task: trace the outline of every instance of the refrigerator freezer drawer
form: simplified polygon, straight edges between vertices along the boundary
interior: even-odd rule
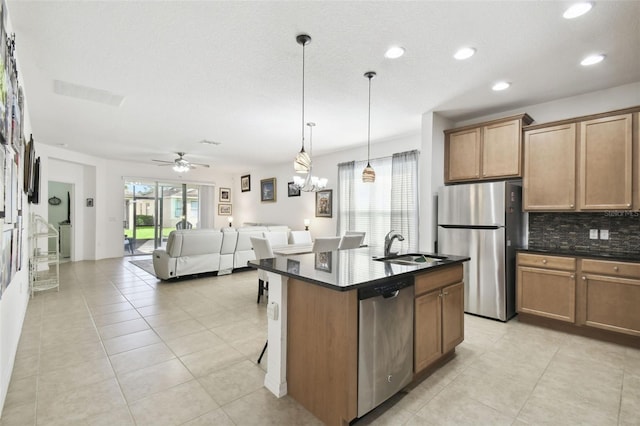
[[[505,267],[506,258],[505,243],[505,228],[488,229],[445,228],[441,226],[438,229],[438,238],[439,252],[470,257],[470,261],[464,263],[464,298],[465,312],[505,321],[509,319],[515,311],[515,299],[513,283],[507,283],[507,275]]]

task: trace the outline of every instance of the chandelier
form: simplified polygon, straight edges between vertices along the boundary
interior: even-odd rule
[[[309,149],[309,153],[310,157],[309,164],[309,170],[305,178],[298,176],[293,176],[294,185],[296,188],[304,192],[316,192],[325,189],[328,183],[328,178],[321,178],[312,175],[312,162],[311,158],[312,152],[312,132],[313,128],[316,124],[312,122],[305,123],[310,128]]]

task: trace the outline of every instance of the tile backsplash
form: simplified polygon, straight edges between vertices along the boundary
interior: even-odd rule
[[[620,254],[640,254],[640,212],[607,212],[597,213],[529,213],[529,228],[528,245],[530,249],[556,249],[571,250],[583,252]],[[589,229],[609,230],[609,240],[589,239]]]

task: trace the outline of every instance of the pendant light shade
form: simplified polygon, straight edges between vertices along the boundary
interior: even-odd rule
[[[363,183],[371,183],[375,182],[375,173],[374,169],[370,166],[370,139],[371,117],[371,81],[377,74],[373,71],[368,71],[364,75],[369,81],[369,90],[368,113],[368,146],[367,165],[363,171],[362,175],[362,179]]]
[[[306,34],[301,34],[296,37],[296,42],[302,46],[302,115],[301,138],[302,144],[300,152],[297,155],[294,161],[294,168],[297,173],[310,173],[311,161],[310,157],[305,150],[304,141],[305,112],[304,108],[305,104],[305,46],[311,42],[311,37]]]

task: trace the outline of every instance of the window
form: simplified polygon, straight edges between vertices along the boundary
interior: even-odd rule
[[[376,173],[376,180],[373,184],[362,182],[361,175],[367,161],[345,163],[339,164],[338,181],[338,232],[340,236],[349,230],[366,232],[365,244],[375,248],[383,249],[385,235],[391,230],[397,230],[406,240],[394,243],[393,251],[399,250],[404,252],[417,250],[419,241],[418,232],[419,223],[418,204],[418,151],[411,151],[370,161]]]

